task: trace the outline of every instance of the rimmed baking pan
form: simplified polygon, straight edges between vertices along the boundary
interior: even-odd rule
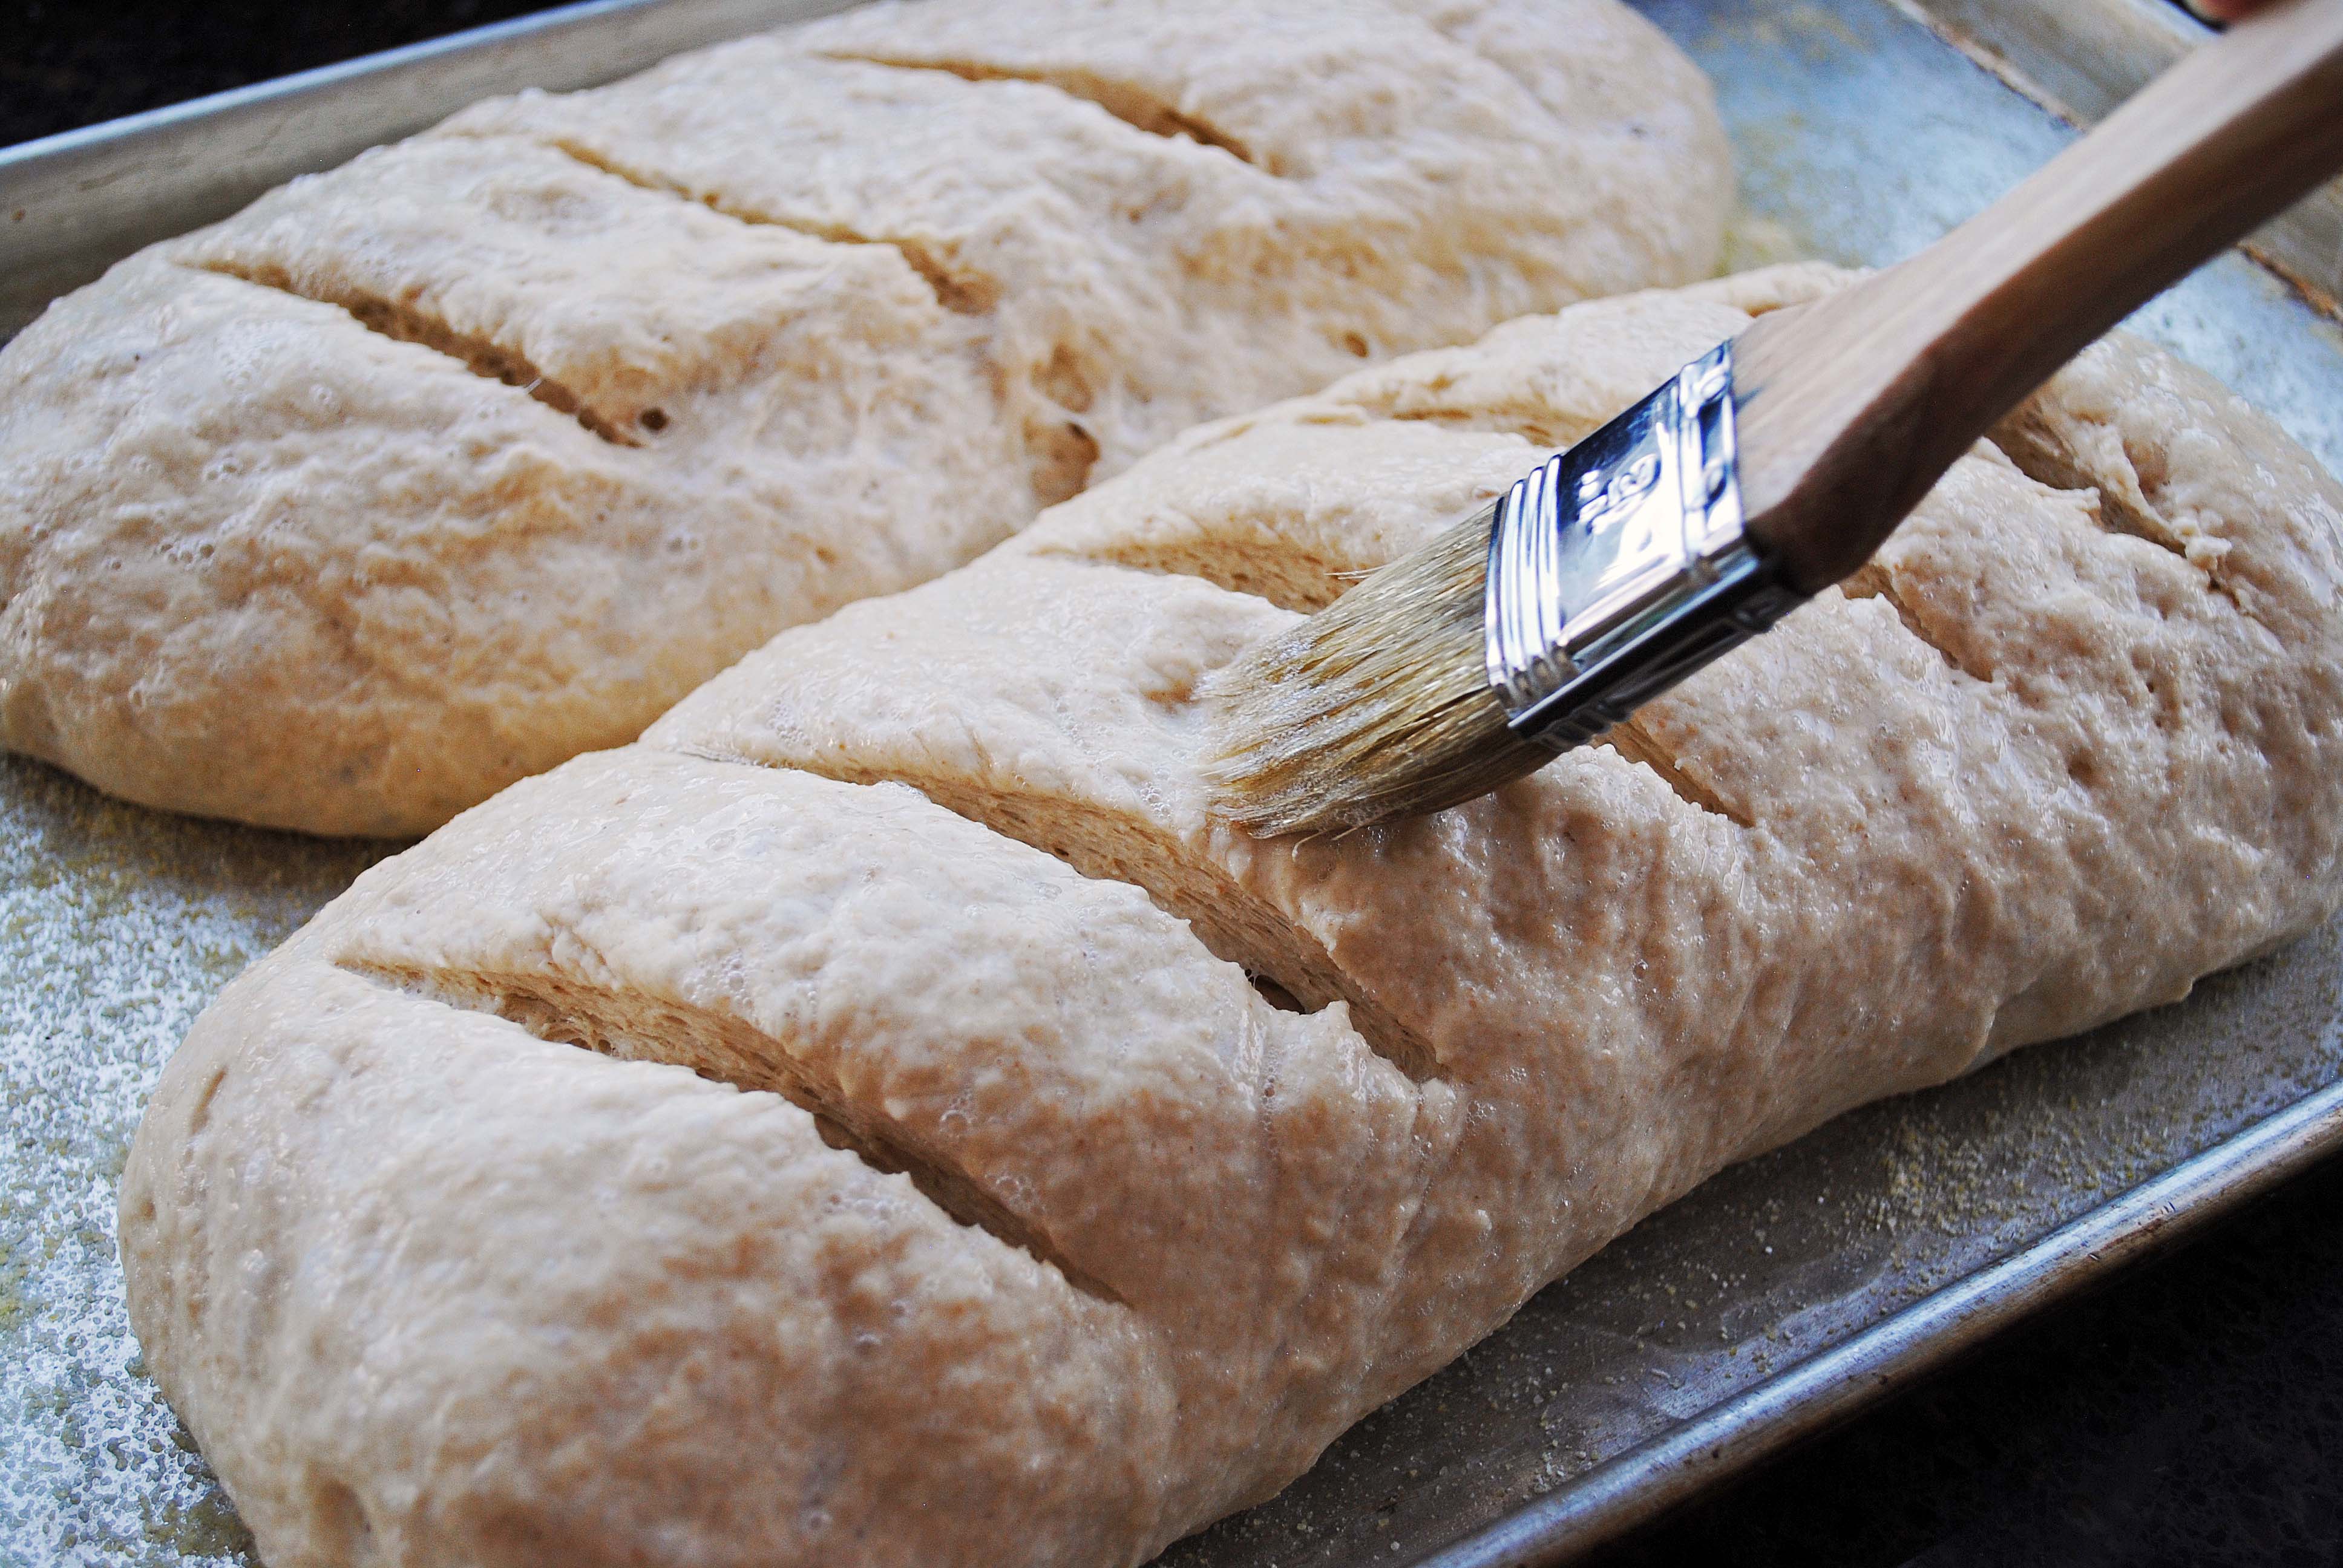
[[[1468,1568],[1562,1561],[1878,1396],[2004,1324],[2202,1222],[2343,1143],[2343,921],[2274,956],[2205,982],[2188,1001],[2014,1057],[1959,1084],[1855,1112],[1784,1151],[1727,1171],[1604,1251],[1450,1369],[1363,1422],[1280,1498],[1174,1546],[1162,1561],[1184,1568],[1320,1568],[1368,1563]],[[113,1185],[147,1087],[196,1014],[221,985],[386,850],[172,819],[108,801],[39,765],[0,759],[0,1562],[248,1563],[241,1525],[138,1363],[124,1317],[112,1234]],[[1642,4],[1714,76],[1742,166],[1735,266],[1806,255],[1871,263],[1907,254],[2013,183],[2128,85],[2188,42],[2189,23],[2146,0],[1643,0]],[[571,8],[0,153],[0,333],[136,245],[221,215],[265,187],[499,91],[608,80],[691,45],[838,7],[822,0],[621,0]],[[2268,269],[2232,256],[2144,312],[2133,325],[2227,379],[2343,472],[2343,331]],[[2263,252],[2316,287],[2325,208],[2315,205],[2263,239]],[[1998,49],[1997,72],[1980,68],[1947,35]]]

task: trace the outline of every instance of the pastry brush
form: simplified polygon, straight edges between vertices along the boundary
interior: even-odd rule
[[[1212,767],[1220,813],[1258,834],[1347,829],[1463,802],[1544,765],[1858,569],[1961,455],[2064,363],[2143,302],[2343,167],[2343,0],[2289,0],[2201,46],[1997,203],[1915,256],[1821,300],[1768,314],[1420,551],[1380,569],[1314,617],[1249,650],[1206,684],[1218,747]]]

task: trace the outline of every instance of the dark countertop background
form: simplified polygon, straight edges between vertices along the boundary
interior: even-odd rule
[[[2000,1338],[1956,1368],[1652,1529],[1603,1561],[1642,1568],[1689,1563],[1952,1568],[2343,1563],[2343,1164],[2329,1164],[2188,1245]],[[542,8],[541,0],[368,0],[361,6],[272,0],[7,1],[0,5],[0,145],[16,142]]]

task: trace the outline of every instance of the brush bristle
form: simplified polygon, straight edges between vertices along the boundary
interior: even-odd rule
[[[1483,606],[1492,508],[1484,508],[1422,550],[1382,568],[1324,609],[1212,676],[1202,693],[1213,710],[1217,755],[1209,765],[1222,815],[1255,834],[1342,831],[1461,803],[1534,769],[1554,755],[1514,736],[1485,672]]]

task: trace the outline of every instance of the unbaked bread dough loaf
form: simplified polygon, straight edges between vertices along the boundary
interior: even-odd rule
[[[1801,268],[1582,307],[1357,375],[1316,397],[1194,431],[960,572],[786,634],[682,704],[638,743],[524,782],[375,870],[207,1011],[169,1068],[128,1160],[120,1221],[132,1317],[146,1355],[273,1564],[787,1564],[1103,1568],[1275,1491],[1354,1418],[1455,1356],[1543,1284],[1707,1174],[1865,1100],[1943,1081],[2006,1050],[2160,1000],[2317,921],[2343,891],[2343,491],[2272,426],[2190,369],[2121,338],[2096,349],[1950,475],[1853,593],[1832,592],[1640,716],[1630,731],[1463,809],[1338,840],[1250,840],[1204,814],[1198,677],[1497,489],[1761,310],[1835,286],[1836,274]]]
[[[691,688],[784,628],[948,570],[1192,422],[1317,387],[1368,357],[1470,338],[1510,316],[1708,272],[1730,196],[1729,161],[1704,79],[1653,26],[1609,0],[934,0],[878,6],[691,55],[598,91],[503,99],[268,196],[221,226],[143,252],[53,308],[0,354],[0,741],[144,803],[320,832],[419,833],[515,779],[633,735]]]

